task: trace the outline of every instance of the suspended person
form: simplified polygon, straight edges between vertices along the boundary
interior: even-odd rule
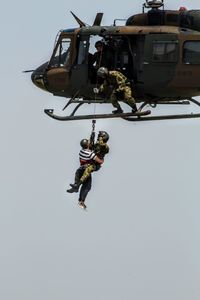
[[[104,67],[100,67],[97,72],[98,76],[104,79],[104,83],[101,85],[99,89],[94,88],[94,92],[97,93],[104,93],[106,94],[109,87],[111,87],[111,92],[110,97],[112,104],[112,105],[117,109],[112,112],[115,114],[119,113],[123,113],[123,111],[118,101],[119,100],[120,100],[129,105],[132,109],[133,113],[137,112],[137,107],[135,101],[135,100],[132,95],[131,87],[130,86],[130,82],[125,75],[118,71],[108,71],[108,69]]]
[[[75,174],[75,181],[74,185],[77,184],[77,186],[70,185],[72,186],[71,188],[66,191],[70,193],[77,192],[78,192],[79,188],[80,185],[78,184],[86,169],[93,161],[99,164],[100,166],[103,162],[103,159],[100,159],[91,148],[91,145],[88,139],[82,139],[80,143],[80,144],[82,148],[79,153],[80,166],[77,170]],[[82,184],[79,195],[78,204],[81,208],[86,209],[87,207],[85,204],[85,200],[89,191],[90,191],[92,184],[92,179],[91,172],[85,179],[82,183]]]
[[[103,160],[105,156],[105,155],[109,153],[109,147],[107,143],[108,139],[109,141],[109,136],[107,132],[105,131],[99,131],[99,132],[96,143],[91,143],[91,140],[89,143],[89,150],[91,147],[96,156],[97,157],[93,159],[84,164],[85,168],[83,173],[80,177],[76,177],[75,183],[69,185],[73,188],[69,190],[68,191],[69,193],[78,192],[79,188],[79,186],[85,182],[92,172],[97,171],[100,169],[102,163],[101,160]],[[81,150],[80,155],[82,151],[83,150]]]

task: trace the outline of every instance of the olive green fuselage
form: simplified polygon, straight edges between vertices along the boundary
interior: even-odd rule
[[[86,99],[94,99],[94,95],[93,88],[100,84],[96,74],[95,66],[91,66],[90,60],[92,40],[97,40],[102,39],[113,46],[112,51],[114,64],[112,68],[125,74],[132,84],[133,95],[137,101],[152,101],[166,99],[170,100],[179,99],[185,99],[200,95],[200,32],[189,28],[184,28],[176,26],[160,25],[129,25],[127,26],[98,26],[84,27],[68,30],[64,30],[61,32],[50,61],[39,68],[32,74],[32,80],[38,87],[42,88],[55,95],[65,97],[73,97],[77,96]],[[61,44],[64,40],[70,43],[67,52],[67,59],[62,61],[62,49]]]

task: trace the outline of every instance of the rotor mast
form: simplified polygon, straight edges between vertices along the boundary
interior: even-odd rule
[[[146,0],[146,1],[143,5],[143,14],[144,12],[145,7],[147,9],[160,9],[158,8],[163,7],[164,10],[164,0]]]

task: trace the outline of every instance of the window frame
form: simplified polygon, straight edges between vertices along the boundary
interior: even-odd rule
[[[185,51],[186,49],[184,48],[186,43],[199,43],[200,46],[200,40],[187,40],[185,41],[184,41],[182,49],[183,53],[182,51],[182,60],[183,64],[188,65],[200,65],[200,50],[199,53],[199,62],[194,62],[186,61],[185,58]]]
[[[166,41],[156,40],[158,41],[153,41],[152,46],[152,54],[151,61],[154,63],[177,63],[178,61],[178,53],[179,47],[178,49],[179,42],[176,40],[164,40]],[[155,59],[154,46],[159,45],[164,45],[164,55],[163,53],[161,57],[164,57],[160,59],[159,60]],[[175,48],[173,52],[172,52],[174,56],[172,59],[170,59],[166,56],[168,55],[167,50],[167,46],[170,44],[175,45]]]
[[[70,36],[71,37],[66,36],[68,37],[60,37],[57,42],[55,47],[54,48],[53,53],[49,62],[48,66],[51,68],[67,68],[70,66],[71,60],[71,53],[72,41],[72,37]],[[69,46],[66,51],[62,53],[63,47],[63,43],[68,43],[69,45]],[[66,56],[63,62],[62,61],[63,57],[66,53]]]

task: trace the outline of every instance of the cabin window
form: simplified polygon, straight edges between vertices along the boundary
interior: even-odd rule
[[[188,41],[184,43],[183,50],[183,62],[186,64],[200,64],[200,41]]]
[[[67,38],[63,38],[56,46],[56,48],[53,56],[50,62],[50,66],[53,67],[57,67],[68,66],[69,64],[70,53],[70,49],[71,39]]]
[[[177,60],[177,43],[175,42],[155,42],[153,45],[153,62],[176,62]]]

